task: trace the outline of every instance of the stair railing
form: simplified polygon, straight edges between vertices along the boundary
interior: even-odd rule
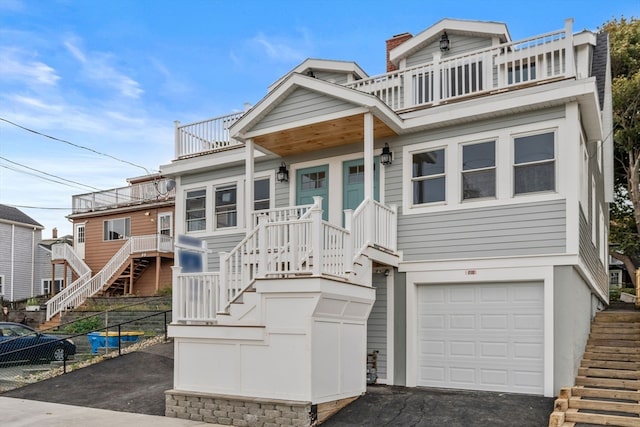
[[[155,235],[139,236],[130,237],[97,274],[91,277],[91,272],[82,276],[69,286],[64,289],[47,302],[47,320],[69,307],[78,307],[88,298],[94,295],[101,290],[120,269],[133,253],[137,253],[150,252],[159,250],[158,244],[161,240]]]
[[[88,271],[90,273],[91,271],[87,264],[84,261],[70,245],[66,243],[60,243],[52,245],[52,251],[51,260],[57,260],[61,259],[67,262],[76,274],[79,276],[85,275]]]

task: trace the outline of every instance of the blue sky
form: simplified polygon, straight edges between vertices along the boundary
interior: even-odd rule
[[[308,57],[356,61],[370,76],[385,72],[385,39],[402,32],[416,34],[443,18],[474,19],[506,23],[514,40],[563,28],[565,18],[574,18],[574,30],[595,30],[610,18],[640,16],[640,0],[571,0],[539,1],[529,4],[506,1],[335,1],[273,1],[57,0],[0,0],[0,203],[40,208],[19,208],[46,227],[43,236],[49,237],[54,226],[63,234],[71,234],[71,225],[65,217],[70,213],[72,195],[125,186],[127,178],[145,174],[173,160],[173,120],[188,123],[242,110],[245,102],[256,104],[265,94],[268,86]],[[1,119],[142,166],[138,167],[15,127]],[[34,169],[78,183],[65,185],[40,178]]]

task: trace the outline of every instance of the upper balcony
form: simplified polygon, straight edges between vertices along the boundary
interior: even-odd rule
[[[430,61],[373,77],[343,83],[344,87],[376,96],[398,114],[469,99],[575,77],[574,40],[571,27],[571,20],[567,20],[563,29],[515,42],[498,43],[491,46],[454,55],[443,55],[438,51],[429,56]],[[240,146],[244,144],[230,137],[229,127],[245,114],[241,112],[186,125],[176,123],[175,146],[176,160]]]
[[[152,181],[148,181],[132,184],[128,186],[90,193],[75,195],[72,198],[72,214],[76,214],[138,205],[175,200],[175,181],[165,178],[161,178]]]

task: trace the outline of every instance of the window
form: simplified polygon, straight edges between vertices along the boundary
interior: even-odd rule
[[[43,285],[42,290],[43,288],[43,294],[48,295],[51,293],[51,279],[47,279],[42,281]],[[62,289],[63,283],[63,279],[56,279],[55,282],[55,290],[56,294],[60,292]]]
[[[319,171],[315,172],[305,173],[301,175],[301,183],[300,185],[302,190],[310,190],[314,189],[325,188],[327,184],[326,175],[325,171]]]
[[[117,219],[104,221],[104,231],[103,238],[105,241],[116,240],[124,239],[130,237],[130,218],[121,218]]]
[[[231,186],[220,187],[215,189],[215,208],[216,228],[225,228],[237,226],[237,192],[236,185],[229,185]]]
[[[496,193],[495,140],[488,142],[466,145],[462,147],[462,200],[478,198],[495,197]]]
[[[167,212],[165,213],[160,213],[158,216],[158,230],[159,234],[171,237],[173,235],[172,224],[172,213]]]
[[[445,201],[445,149],[439,149],[430,151],[414,154],[412,158],[412,177],[413,205]]]
[[[185,213],[186,223],[186,228],[187,232],[202,231],[206,229],[206,189],[201,189],[199,190],[187,191],[186,196],[186,209]]]
[[[270,182],[268,178],[254,181],[254,210],[264,210],[270,208]]]
[[[83,226],[78,226],[77,229],[77,243],[84,243],[85,241],[85,227]]]
[[[515,138],[514,143],[514,194],[520,194],[555,190],[555,181],[554,132]]]
[[[610,273],[610,285],[621,287],[622,285],[622,271],[620,270],[610,270],[609,275]]]

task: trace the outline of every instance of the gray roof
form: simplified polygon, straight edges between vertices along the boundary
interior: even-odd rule
[[[36,221],[18,209],[14,207],[9,206],[0,204],[0,221],[7,221],[44,228],[41,224]]]
[[[605,90],[605,85],[607,66],[609,51],[609,44],[608,33],[604,32],[601,32],[596,35],[596,45],[593,52],[592,63],[592,75],[596,77],[596,84],[601,111],[603,109]]]

